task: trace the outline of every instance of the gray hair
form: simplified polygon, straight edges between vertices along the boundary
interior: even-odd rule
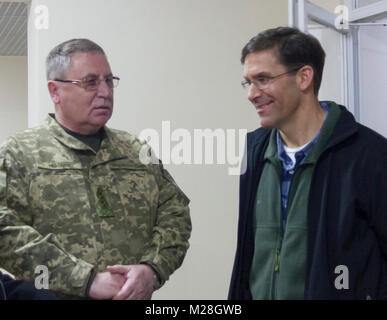
[[[46,59],[46,72],[47,80],[51,80],[57,78],[63,78],[68,67],[70,63],[71,58],[74,53],[79,52],[101,54],[105,55],[104,50],[98,45],[90,40],[86,39],[73,39],[62,43],[53,48],[48,55]]]

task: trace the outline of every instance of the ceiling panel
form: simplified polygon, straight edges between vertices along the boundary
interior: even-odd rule
[[[20,2],[0,2],[0,56],[27,56],[27,22],[28,18],[27,11],[27,4]]]

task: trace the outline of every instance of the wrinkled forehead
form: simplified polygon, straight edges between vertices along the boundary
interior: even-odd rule
[[[71,57],[69,65],[66,73],[68,77],[72,77],[83,78],[89,76],[105,77],[112,74],[111,70],[110,65],[105,55],[100,53],[95,53],[75,52]]]

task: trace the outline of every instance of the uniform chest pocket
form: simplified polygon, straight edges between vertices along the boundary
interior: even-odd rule
[[[158,197],[158,186],[155,178],[146,168],[120,164],[109,164],[109,167],[100,167],[94,171],[92,184],[95,189],[98,200],[97,205],[98,212],[104,212],[99,207],[106,207],[106,215],[103,219],[101,227],[106,247],[112,244],[131,259],[135,257],[139,258],[143,253],[144,246],[151,241],[153,227],[156,220]]]
[[[151,218],[157,209],[158,193],[158,186],[155,177],[149,172],[145,166],[118,165],[116,164],[110,167],[112,174],[113,183],[116,187],[117,190],[120,195],[122,203],[128,213],[129,217],[137,217],[141,216]]]
[[[61,168],[55,169],[39,167],[37,173],[32,177],[30,185],[30,199],[34,214],[34,223],[36,227],[44,229],[44,226],[49,226],[51,230],[54,226],[57,230],[62,228],[65,229],[71,226],[72,229],[77,224],[85,225],[89,224],[88,215],[90,211],[90,207],[88,195],[82,170],[78,169],[65,169]]]

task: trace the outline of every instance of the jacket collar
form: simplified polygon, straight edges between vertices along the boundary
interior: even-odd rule
[[[337,121],[329,140],[326,144],[324,151],[340,143],[356,133],[359,129],[359,125],[356,121],[353,115],[343,106],[339,105],[332,101],[322,101],[327,104],[330,110],[336,108],[340,113]],[[276,129],[264,129],[265,141],[268,141],[269,138],[274,140]],[[276,144],[272,144],[272,145],[265,153],[265,158],[273,157],[276,153]],[[262,143],[262,139],[256,139],[253,143],[253,148],[258,144]]]
[[[358,132],[359,128],[359,125],[356,121],[353,115],[344,106],[336,104],[337,103],[330,101],[326,102],[337,107],[341,109],[341,113],[339,118],[334,129],[330,139],[325,149],[328,149],[342,142]]]
[[[49,131],[51,135],[62,144],[68,148],[75,150],[84,151],[89,151],[95,153],[96,157],[92,164],[97,165],[106,162],[120,159],[127,158],[126,154],[114,147],[114,136],[109,128],[104,126],[106,137],[102,141],[100,149],[97,153],[91,148],[79,140],[67,133],[51,115],[48,115],[45,121],[45,125]]]
[[[69,148],[77,150],[92,150],[91,148],[76,138],[67,133],[61,126],[54,117],[54,114],[50,114],[46,117],[45,124],[49,131],[55,138],[56,139],[64,145]]]

